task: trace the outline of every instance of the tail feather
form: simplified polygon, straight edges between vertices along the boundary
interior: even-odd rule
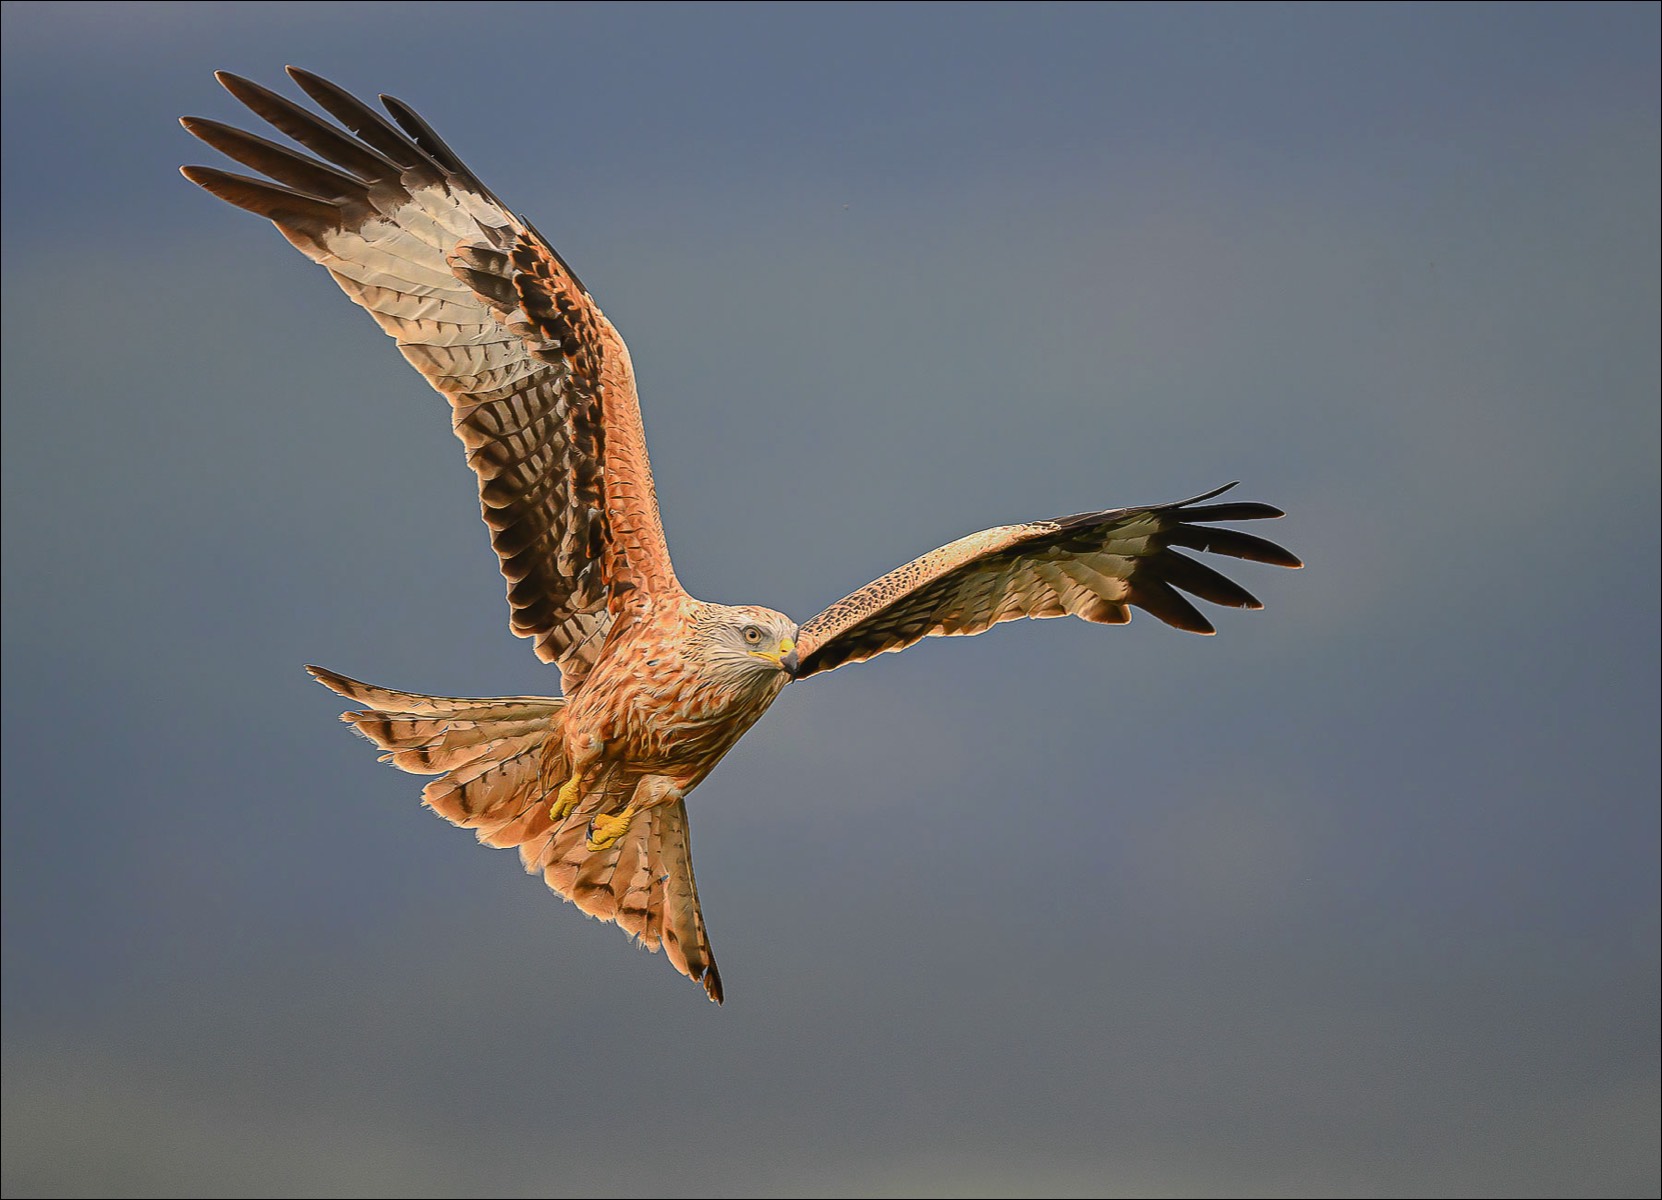
[[[446,819],[465,827],[477,827],[488,823],[493,829],[522,812],[525,800],[539,800],[546,804],[565,777],[559,762],[548,764],[544,740],[546,733],[541,737],[506,737],[478,748],[478,752],[423,788],[423,802]],[[405,766],[395,754],[392,760],[406,770],[424,774],[424,768]]]
[[[656,872],[664,883],[661,941],[666,956],[675,967],[690,978],[702,980],[710,999],[717,1003],[723,1001],[723,989],[703,920],[693,873],[684,800],[650,810],[653,852],[660,865]]]
[[[662,950],[676,970],[703,984],[712,1001],[722,1002],[723,991],[702,918],[691,861],[684,803],[644,810],[612,848],[590,853],[587,832],[594,817],[619,811],[630,801],[640,774],[611,764],[585,786],[581,804],[556,825],[550,815],[551,801],[570,773],[563,737],[564,699],[527,696],[474,699],[422,695],[373,686],[317,667],[306,668],[322,685],[367,707],[341,715],[358,733],[388,753],[381,758],[408,772],[440,776],[423,788],[423,803],[454,824],[474,830],[481,843],[500,848],[518,847],[524,868],[590,916],[617,923],[650,951]]]
[[[522,718],[447,721],[430,716],[369,711],[345,714],[345,718],[379,746],[395,750],[383,759],[413,773],[438,773],[466,764],[505,739],[541,741],[547,730],[547,714],[529,714]]]
[[[447,697],[404,692],[365,683],[316,666],[307,666],[306,670],[321,684],[337,693],[384,712],[454,714],[462,712],[473,714],[523,705],[538,706],[563,706],[564,699],[532,696],[481,698]]]
[[[611,894],[610,887],[615,866],[629,832],[607,849],[591,852],[588,848],[588,828],[595,816],[620,810],[630,800],[635,779],[621,769],[609,769],[592,784],[590,794],[568,822],[555,848],[560,858],[545,870],[545,878],[557,879],[564,885],[560,888],[583,912],[600,920],[615,920],[617,899]]]
[[[656,934],[650,935],[640,904],[640,889],[646,885],[650,877],[650,831],[651,819],[649,815],[636,823],[618,843],[619,853],[613,869],[610,886],[616,898],[616,920],[619,926],[643,944],[657,949]]]
[[[517,812],[505,805],[501,822],[493,824],[487,821],[476,827],[476,836],[482,844],[495,848],[523,848],[528,844],[547,833],[552,826],[548,803],[540,796],[527,797]]]

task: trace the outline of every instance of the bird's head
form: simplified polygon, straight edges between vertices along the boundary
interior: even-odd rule
[[[798,627],[790,618],[781,613],[761,607],[708,605],[697,625],[702,656],[708,668],[726,680],[776,684],[781,686],[795,676],[798,666],[796,646]]]

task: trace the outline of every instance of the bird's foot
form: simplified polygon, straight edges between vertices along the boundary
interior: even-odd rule
[[[574,773],[560,788],[554,801],[550,807],[549,814],[552,821],[558,826],[577,806],[581,799],[580,789],[581,779],[580,775]]]
[[[591,853],[609,849],[626,833],[636,814],[635,806],[629,806],[613,816],[598,817],[590,824],[587,848]]]

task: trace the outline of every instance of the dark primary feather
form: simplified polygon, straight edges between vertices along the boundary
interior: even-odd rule
[[[369,146],[403,168],[423,167],[430,159],[405,134],[350,93],[329,81],[308,71],[290,66],[286,72],[316,103]],[[464,182],[478,184],[468,172],[462,174]]]

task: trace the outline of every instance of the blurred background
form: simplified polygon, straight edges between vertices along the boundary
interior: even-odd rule
[[[142,4],[4,6],[4,1188],[9,1195],[1655,1195],[1658,1179],[1658,9],[1651,5],[1386,6]],[[1227,481],[1291,514],[1271,530],[1309,569],[1232,568],[1267,610],[1217,613],[1218,638],[1051,620],[926,645],[793,688],[693,798],[695,857],[726,1007],[418,806],[420,781],[379,765],[300,666],[312,661],[389,686],[468,696],[555,690],[557,677],[507,632],[503,587],[444,408],[379,331],[267,225],[186,185],[180,163],[226,163],[178,129],[180,114],[251,121],[210,76],[223,67],[283,89],[286,62],[414,104],[483,178],[557,243],[631,342],[672,550],[694,594],[807,615],[914,554],[992,524],[1191,495]]]

